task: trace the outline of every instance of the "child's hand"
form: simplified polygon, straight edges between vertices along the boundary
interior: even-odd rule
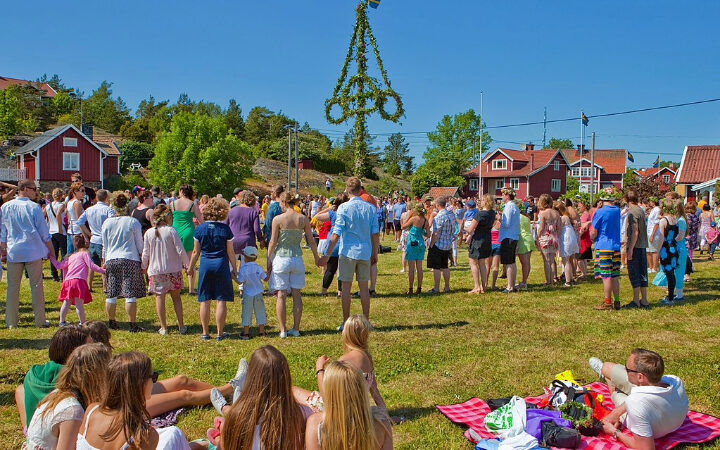
[[[316,371],[324,370],[326,365],[332,360],[328,357],[329,356],[323,355],[317,359],[316,364]]]

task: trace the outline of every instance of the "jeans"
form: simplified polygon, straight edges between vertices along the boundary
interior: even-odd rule
[[[73,239],[74,235],[68,234],[67,235],[67,254],[68,256],[74,253],[75,249]]]
[[[54,251],[54,255],[56,259],[60,260],[66,256],[67,252],[67,239],[64,234],[59,233],[55,233],[51,235],[51,240]],[[53,279],[57,281],[61,279],[57,270],[54,265],[51,264],[50,266]],[[57,257],[60,255],[60,258]]]

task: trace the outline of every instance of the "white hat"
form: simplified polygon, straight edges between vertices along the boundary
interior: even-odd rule
[[[247,257],[256,258],[257,258],[258,254],[258,250],[256,247],[252,246],[248,246],[243,249],[243,255]]]

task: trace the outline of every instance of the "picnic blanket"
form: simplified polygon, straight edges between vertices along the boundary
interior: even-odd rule
[[[706,414],[690,411],[684,422],[679,429],[655,441],[655,448],[660,449],[670,449],[680,444],[698,444],[708,442],[720,437],[720,419]],[[465,425],[470,428],[464,434],[471,442],[478,442],[470,436],[470,429],[474,432],[473,434],[484,439],[493,439],[498,437],[488,431],[484,424],[484,418],[491,411],[487,403],[477,398],[473,398],[462,404],[443,406],[437,406],[438,410],[452,422]],[[610,436],[603,435],[596,437],[582,437],[582,442],[578,449],[605,450],[620,450],[626,448]],[[610,409],[614,409],[608,387],[604,383],[596,382],[585,386],[605,397],[604,405]],[[538,404],[544,396],[525,398],[528,403]],[[623,433],[630,435],[630,431],[624,430]]]

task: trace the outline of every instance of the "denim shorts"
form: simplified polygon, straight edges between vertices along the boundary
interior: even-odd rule
[[[102,263],[103,246],[100,244],[90,243],[89,250],[90,255],[91,259],[96,265],[100,266]]]
[[[632,259],[628,260],[627,263],[628,275],[633,288],[648,287],[648,268],[647,257],[645,248],[634,248],[633,250]]]

